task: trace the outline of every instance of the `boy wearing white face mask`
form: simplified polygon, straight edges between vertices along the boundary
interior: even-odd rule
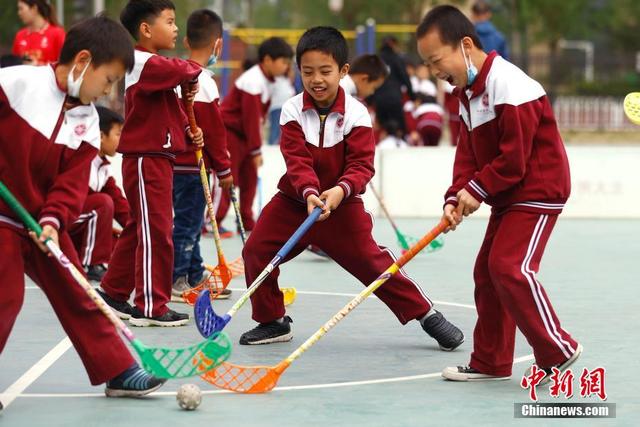
[[[199,246],[206,204],[201,183],[198,164],[193,148],[175,156],[173,185],[174,225],[173,231],[174,261],[172,299],[182,302],[181,293],[200,283],[204,277],[205,270]],[[203,129],[204,143],[203,155],[207,170],[213,169],[217,178],[218,184],[214,190],[213,199],[218,199],[221,192],[227,193],[233,184],[231,172],[231,163],[227,147],[226,132],[219,106],[219,92],[212,72],[204,68],[198,79],[199,91],[194,100],[194,112],[197,123]],[[215,12],[205,9],[193,11],[187,21],[187,35],[183,42],[189,53],[189,61],[199,67],[207,67],[214,63],[222,49],[222,20]],[[226,297],[231,293],[225,290]]]
[[[471,22],[454,6],[440,6],[431,10],[417,29],[418,51],[433,73],[456,87],[454,94],[459,98],[462,121],[454,166],[453,183],[446,193],[443,218],[448,220],[452,231],[467,216],[477,210],[483,201],[493,207],[484,241],[476,260],[474,272],[475,296],[478,318],[474,332],[474,347],[469,365],[447,368],[442,372],[445,378],[458,381],[508,379],[512,372],[516,326],[520,329],[533,349],[537,365],[546,373],[540,385],[549,381],[553,367],[563,371],[578,358],[583,348],[561,326],[547,295],[536,276],[547,241],[570,193],[569,164],[549,100],[542,86],[516,67],[493,52],[486,54]]]
[[[68,233],[69,227],[80,213],[87,193],[91,162],[100,147],[99,117],[92,102],[105,94],[134,67],[134,55],[127,33],[119,24],[105,17],[95,17],[80,23],[70,29],[61,51],[58,63],[43,67],[17,66],[0,70],[0,179],[44,229],[39,239],[25,229],[16,215],[4,202],[0,200],[0,274],[4,281],[0,304],[0,353],[4,348],[24,298],[24,274],[28,276],[43,290],[80,357],[93,385],[107,382],[106,395],[111,396],[141,396],[158,388],[166,381],[149,375],[137,365],[115,329],[65,268],[46,255],[48,251],[42,243],[47,239],[54,240],[78,270],[82,267]]]

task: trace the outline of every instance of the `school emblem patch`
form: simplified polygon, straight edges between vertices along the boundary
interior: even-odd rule
[[[86,133],[87,129],[86,125],[82,124],[78,124],[80,125],[75,126],[74,131],[75,135],[79,137],[83,136]]]

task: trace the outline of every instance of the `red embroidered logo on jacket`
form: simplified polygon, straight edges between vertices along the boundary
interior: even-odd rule
[[[337,120],[336,124],[337,128],[341,128],[343,126],[344,122],[344,118],[342,117],[341,117]]]
[[[74,133],[78,136],[83,136],[86,132],[87,130],[86,125],[82,124],[78,124],[74,129]]]
[[[482,102],[483,106],[488,107],[489,105],[489,98],[488,94],[484,94],[482,98]]]

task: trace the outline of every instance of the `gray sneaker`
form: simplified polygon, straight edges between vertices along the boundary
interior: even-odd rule
[[[174,302],[185,302],[182,296],[183,292],[187,291],[191,289],[186,276],[177,278],[172,286],[172,290],[171,301]]]

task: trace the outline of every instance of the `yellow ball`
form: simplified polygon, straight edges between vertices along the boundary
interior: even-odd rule
[[[202,398],[201,390],[197,385],[193,384],[183,384],[179,389],[176,396],[176,399],[180,407],[185,410],[194,410],[200,405]]]

